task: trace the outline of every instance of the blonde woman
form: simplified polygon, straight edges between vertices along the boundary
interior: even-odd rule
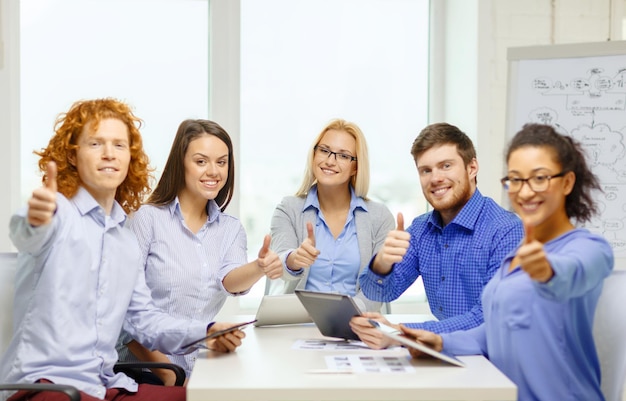
[[[387,234],[394,226],[393,216],[386,206],[368,199],[369,179],[369,160],[366,141],[362,132],[356,124],[340,119],[335,119],[325,126],[315,139],[309,150],[305,173],[302,183],[295,196],[286,196],[276,208],[271,224],[272,248],[281,258],[284,270],[282,279],[285,283],[283,292],[290,293],[296,288],[314,291],[343,293],[353,296],[362,301],[361,307],[369,311],[379,311],[381,303],[367,300],[360,291],[358,277],[385,240]]]

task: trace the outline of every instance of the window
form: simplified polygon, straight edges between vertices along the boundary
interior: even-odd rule
[[[407,222],[427,209],[409,150],[414,137],[427,124],[429,0],[241,0],[241,121],[239,171],[240,218],[248,234],[250,258],[255,259],[264,234],[268,233],[272,214],[281,197],[295,193],[302,177],[307,149],[315,135],[331,118],[340,117],[358,123],[368,139],[372,171],[370,197],[387,204],[393,213],[403,212]],[[145,122],[142,131],[147,152],[159,178],[178,124],[185,118],[209,118],[209,0],[36,0],[20,3],[21,73],[21,194],[23,202],[40,183],[34,150],[44,147],[52,134],[55,117],[78,99],[112,96],[128,102]],[[251,309],[257,306],[265,284],[260,281],[248,296],[235,298]]]
[[[428,109],[428,57],[429,9],[427,0],[241,0],[241,7],[241,176],[241,218],[247,232],[251,260],[255,258],[264,235],[269,232],[271,215],[283,196],[294,194],[299,186],[304,171],[308,146],[329,119],[339,117],[355,122],[363,131],[368,141],[371,161],[370,198],[386,203],[392,213],[403,212],[407,223],[427,209],[410,152],[412,141],[427,123]],[[264,289],[264,282],[259,282],[250,296],[242,298],[242,302],[257,302]],[[421,282],[416,284],[413,293],[420,293]]]
[[[21,56],[21,167],[22,197],[24,203],[41,181],[36,163],[39,158],[31,153],[46,146],[53,133],[53,124],[58,113],[65,111],[75,100],[104,97],[114,97],[129,103],[145,124],[142,130],[146,150],[158,177],[165,163],[173,137],[180,122],[187,118],[208,118],[208,0],[35,0],[21,2],[20,18]]]

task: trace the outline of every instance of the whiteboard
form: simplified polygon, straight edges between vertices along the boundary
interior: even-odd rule
[[[507,91],[507,142],[527,122],[551,124],[560,132],[571,136],[581,142],[587,154],[589,165],[600,180],[604,194],[598,194],[598,202],[601,212],[599,216],[584,226],[591,231],[601,234],[610,242],[620,266],[626,263],[626,41],[509,48],[507,56],[509,69]]]

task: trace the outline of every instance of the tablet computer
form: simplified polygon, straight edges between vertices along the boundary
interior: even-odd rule
[[[313,321],[304,307],[295,294],[283,294],[279,295],[265,295],[262,299],[256,314],[256,322],[253,324],[258,327],[265,326],[281,325],[305,323],[309,323]]]
[[[382,332],[382,334],[404,345],[418,350],[424,353],[440,360],[459,367],[465,367],[464,363],[451,354],[434,350],[425,344],[416,340],[411,339],[404,336],[399,331],[394,328],[370,319],[369,322],[378,330]]]
[[[212,333],[202,338],[195,340],[190,343],[183,345],[182,348],[187,348],[196,345],[200,344],[200,346],[204,346],[204,342],[207,340],[218,337],[227,333],[237,330],[243,330],[247,326],[251,324],[255,323],[256,319],[251,321],[245,322],[237,324],[226,329],[220,330]]]
[[[350,328],[349,323],[352,317],[361,315],[361,311],[351,297],[343,294],[318,292],[303,290],[295,290],[295,293],[319,330],[323,336],[360,341],[359,337]]]

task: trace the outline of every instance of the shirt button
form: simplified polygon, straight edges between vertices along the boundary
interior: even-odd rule
[[[441,279],[442,282],[445,281],[445,276],[442,276]]]
[[[383,284],[383,280],[382,279],[378,279],[377,282],[379,284]]]

